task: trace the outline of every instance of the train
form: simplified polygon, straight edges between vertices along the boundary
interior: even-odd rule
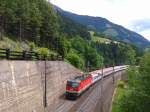
[[[103,78],[101,77],[106,77],[114,73],[119,71],[124,70],[129,66],[127,65],[122,65],[124,66],[119,66],[111,67],[99,70],[97,70],[93,72],[91,72],[87,75],[82,74],[67,80],[66,87],[66,98],[71,98],[75,99],[77,98],[83,93],[90,87],[95,83],[100,80]]]

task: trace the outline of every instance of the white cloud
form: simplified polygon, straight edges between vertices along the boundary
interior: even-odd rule
[[[138,32],[146,38],[150,40],[150,28],[148,29],[147,29],[143,31],[140,32]]]
[[[70,11],[75,13],[84,15],[97,16],[106,18],[111,21],[117,24],[123,25],[124,26],[132,30],[134,30],[131,25],[134,21],[144,19],[150,19],[150,15],[149,10],[150,10],[149,3],[150,5],[150,0],[51,0],[49,1],[56,5],[60,7],[65,10]],[[150,36],[146,36],[146,39],[147,37],[150,41]],[[144,35],[140,32],[137,32],[145,36],[145,32]]]
[[[132,23],[130,27],[134,30],[138,32],[140,32],[146,30],[150,28],[150,19],[143,19],[145,20],[141,19],[143,20],[136,20],[133,22]]]

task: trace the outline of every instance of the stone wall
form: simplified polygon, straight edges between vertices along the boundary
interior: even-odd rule
[[[46,76],[46,80],[47,90],[46,88],[47,98],[48,110],[51,111],[53,110],[56,103],[60,103],[61,97],[64,93],[65,92],[65,88],[66,80],[71,77],[80,74],[81,72],[67,63],[59,61],[48,61],[47,60],[46,65],[44,61],[0,61],[0,112],[44,112],[44,102],[45,80],[45,74]],[[45,70],[46,67],[46,72]]]
[[[46,63],[47,67],[46,65],[47,71],[46,70],[47,78],[47,98],[48,108],[48,112],[54,112],[57,107],[55,106],[59,103],[61,104],[63,100],[62,101],[63,97],[63,96],[65,92],[66,83],[67,79],[68,79],[75,76],[80,75],[81,75],[81,71],[80,71],[72,66],[69,65],[69,64],[59,61],[54,63],[48,62]]]

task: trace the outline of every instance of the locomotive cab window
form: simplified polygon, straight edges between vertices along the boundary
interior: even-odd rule
[[[74,88],[79,86],[79,83],[75,82],[67,81],[67,86],[69,86],[74,87]]]

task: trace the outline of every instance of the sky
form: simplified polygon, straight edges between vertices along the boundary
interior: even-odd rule
[[[82,15],[87,15],[92,16],[103,17],[114,23],[121,25],[125,27],[142,35],[149,40],[150,40],[150,12],[149,14],[150,8],[150,0],[50,0],[50,2],[54,4],[67,11]]]

